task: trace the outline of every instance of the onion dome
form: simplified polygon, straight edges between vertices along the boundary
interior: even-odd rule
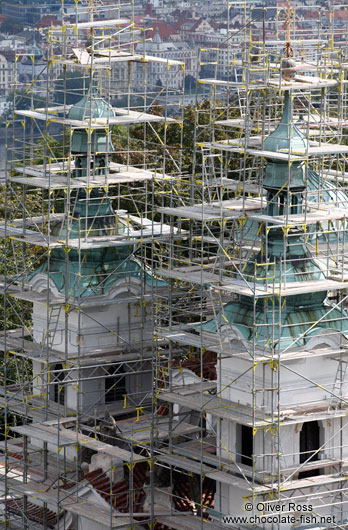
[[[120,242],[120,246],[108,246],[96,248],[81,249],[70,248],[68,264],[66,260],[66,250],[62,248],[54,248],[51,252],[49,266],[47,260],[32,273],[32,277],[39,274],[49,274],[50,279],[61,294],[68,292],[69,296],[77,297],[98,296],[105,294],[119,281],[134,276],[140,278],[145,274],[142,267],[138,261],[131,257],[136,247],[127,240]],[[112,207],[111,199],[101,196],[88,201],[80,199],[76,204],[72,218],[68,217],[62,222],[58,222],[51,227],[51,234],[63,242],[68,237],[70,241],[79,239],[82,245],[85,238],[126,235],[129,229],[127,221],[119,217]]]

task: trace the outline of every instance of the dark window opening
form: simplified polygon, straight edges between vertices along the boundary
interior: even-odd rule
[[[296,214],[294,213],[298,213],[298,199],[297,195],[293,194],[291,197],[291,213]]]
[[[279,196],[278,203],[279,215],[283,215],[284,213],[284,209],[286,204],[286,200],[284,194],[280,194]]]
[[[317,421],[311,421],[303,424],[302,429],[300,433],[300,463],[308,462],[314,462],[319,460],[319,454],[318,450],[320,446],[320,429],[319,425]],[[317,476],[321,473],[319,469],[314,469],[312,470],[304,471],[299,473],[299,479]]]
[[[244,425],[241,425],[241,463],[252,467],[253,444],[253,433],[252,428]]]
[[[108,374],[105,378],[105,402],[110,403],[116,401],[122,400],[126,392],[126,378],[124,374],[124,370],[122,366],[111,366],[107,371]]]
[[[267,199],[268,205],[268,215],[274,215],[274,211],[276,206],[277,206],[277,202],[275,199],[274,192],[272,191],[268,191]]]
[[[81,157],[76,157],[75,162],[75,177],[79,177],[78,178],[82,177],[82,161]]]
[[[64,406],[65,402],[65,385],[59,383],[64,381],[65,373],[63,370],[63,368],[62,364],[56,364],[53,368],[54,373],[52,374],[54,383],[54,401],[59,404]]]
[[[106,172],[106,163],[105,158],[99,158],[98,161],[98,165],[96,170],[96,174],[100,175],[104,175]]]

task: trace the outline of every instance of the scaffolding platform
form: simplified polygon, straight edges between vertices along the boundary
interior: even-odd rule
[[[275,76],[269,79],[266,83],[261,81],[249,82],[248,84],[245,82],[229,81],[212,78],[200,79],[199,84],[211,85],[216,87],[237,88],[235,89],[263,90],[267,88],[281,91],[290,90],[299,90],[324,88],[328,88],[337,86],[339,82],[334,79],[328,79],[315,77],[296,75],[294,79],[290,81],[286,81],[280,77]]]
[[[42,396],[31,395],[30,397],[28,394],[25,402],[20,394],[21,393],[15,393],[8,391],[5,394],[3,386],[0,389],[0,406],[5,407],[7,405],[18,415],[29,418],[37,422],[49,420],[55,420],[62,415],[62,406],[59,410],[59,406],[57,403]],[[65,415],[70,413],[72,420],[75,416],[77,411],[67,408],[63,410]]]
[[[345,220],[347,216],[347,211],[342,208],[336,208],[329,205],[326,206],[322,205],[314,205],[310,206],[309,203],[310,211],[300,214],[292,214],[280,216],[271,216],[263,214],[248,214],[248,218],[262,222],[268,225],[268,227],[273,224],[277,226],[288,227],[302,226],[319,223],[323,223],[336,220]]]
[[[156,269],[156,274],[161,277],[173,279],[184,282],[207,286],[220,291],[228,292],[240,295],[261,298],[273,296],[283,297],[309,293],[344,289],[348,289],[348,282],[338,281],[331,279],[312,281],[308,281],[286,282],[284,277],[282,285],[270,279],[266,283],[258,282],[249,282],[245,280],[234,279],[222,273],[215,273],[209,270],[209,267],[182,267],[179,269],[166,269],[160,268]]]
[[[46,122],[56,123],[69,126],[75,129],[85,129],[92,126],[95,129],[104,129],[114,125],[132,125],[142,123],[161,123],[165,122],[172,123],[178,123],[175,119],[137,111],[133,111],[128,109],[114,108],[113,110],[116,116],[105,118],[93,118],[82,120],[70,119],[66,117],[57,116],[59,112],[65,112],[66,108],[62,107],[57,109],[55,114],[50,114],[43,112],[38,112],[34,110],[21,110],[17,109],[15,114],[24,117]]]
[[[70,238],[66,240],[63,237],[55,236],[32,230],[28,228],[18,226],[19,221],[15,220],[13,224],[17,222],[17,226],[12,226],[0,224],[0,237],[6,237],[16,241],[46,248],[60,248],[65,247],[83,250],[110,247],[124,246],[126,242],[140,242],[152,241],[152,238],[168,237],[172,232],[171,227],[162,223],[153,222],[149,220],[144,221],[140,230],[129,229],[128,231],[120,235],[100,236],[92,237],[87,234],[82,238]],[[42,222],[48,222],[43,217]],[[23,221],[22,225],[26,225]],[[173,231],[177,232],[177,228]]]
[[[282,149],[282,151],[275,152],[262,149],[262,136],[257,136],[248,138],[248,143],[245,143],[244,139],[231,139],[199,144],[201,147],[210,149],[242,154],[263,158],[267,158],[290,163],[293,162],[300,162],[315,157],[320,158],[329,155],[342,155],[348,152],[348,147],[340,144],[333,144],[324,142],[320,143],[312,140],[308,140],[308,148],[294,148],[290,150]]]
[[[193,333],[188,330],[167,330],[163,329],[158,331],[158,336],[175,343],[194,347],[200,349],[208,350],[218,354],[220,358],[239,358],[247,361],[253,363],[276,361],[284,362],[303,359],[321,357],[332,357],[332,359],[339,360],[339,356],[344,359],[348,354],[348,348],[344,345],[338,349],[326,347],[319,347],[315,349],[290,350],[285,352],[278,353],[261,349],[256,347],[248,351],[245,345],[238,348],[237,344],[231,345],[221,341],[219,336],[213,336],[216,334],[205,332],[199,334],[199,328],[196,324]]]
[[[222,201],[221,205],[212,203],[208,204],[198,204],[194,206],[178,207],[177,208],[163,207],[158,208],[157,211],[164,214],[186,219],[190,219],[203,222],[206,221],[215,221],[224,218],[228,219],[229,218],[234,219],[239,217],[248,211],[259,210],[262,208],[262,198],[249,198],[247,199],[234,199],[227,201]]]
[[[310,409],[304,405],[295,405],[290,408],[284,407],[280,408],[279,417],[277,411],[269,412],[250,406],[234,402],[220,397],[218,387],[218,395],[212,395],[201,391],[192,392],[186,396],[182,396],[180,393],[173,390],[166,390],[159,393],[158,400],[162,401],[188,407],[202,414],[207,413],[221,419],[228,419],[237,423],[254,428],[261,428],[276,425],[281,421],[281,425],[290,425],[305,422],[344,417],[347,415],[348,407],[348,402],[342,402],[340,410],[328,411],[330,404],[330,400],[312,402]]]
[[[59,448],[59,447],[80,445],[93,450],[99,453],[117,457],[121,459],[125,462],[141,462],[145,460],[145,458],[136,454],[116,446],[111,445],[89,437],[86,435],[70,430],[64,428],[60,426],[58,429],[44,423],[35,423],[37,424],[25,425],[11,428],[14,432],[45,442],[52,444]]]
[[[93,67],[97,69],[106,68],[116,63],[134,62],[145,63],[158,63],[166,65],[170,68],[171,66],[183,67],[185,62],[173,59],[154,56],[146,54],[139,54],[127,52],[124,50],[102,49],[94,50],[93,55],[85,48],[73,48],[73,54],[67,58],[62,58],[61,63],[70,66],[79,67],[84,69]]]
[[[8,180],[21,184],[40,188],[56,190],[69,188],[74,189],[83,189],[85,188],[116,185],[126,185],[138,182],[164,182],[172,179],[169,175],[162,175],[161,170],[155,171],[151,171],[112,162],[108,163],[110,167],[106,175],[98,175],[87,177],[76,177],[72,175],[75,167],[75,160],[63,162],[55,162],[46,166],[40,165],[34,166],[16,167],[15,170],[18,173],[13,176],[9,175]]]

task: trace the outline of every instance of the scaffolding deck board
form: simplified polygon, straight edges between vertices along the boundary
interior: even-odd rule
[[[171,391],[163,391],[159,393],[158,398],[162,401],[181,405],[185,407],[189,407],[193,410],[200,412],[206,412],[222,419],[226,419],[239,422],[249,426],[267,426],[271,424],[271,421],[264,419],[265,415],[261,412],[256,412],[255,420],[255,424],[253,424],[252,413],[252,409],[249,407],[235,403],[225,399],[198,392],[189,396],[181,396],[181,394]]]
[[[101,28],[109,27],[114,28],[119,25],[129,24],[131,21],[126,18],[115,18],[117,19],[94,20],[87,22],[82,22],[70,23],[66,24],[66,28],[77,29]]]
[[[182,344],[193,346],[200,348],[209,348],[216,346],[220,344],[218,337],[213,336],[211,337],[190,333],[187,331],[177,330],[171,331],[163,330],[158,331],[158,336],[177,343]]]
[[[125,62],[158,63],[170,66],[168,67],[175,66],[183,67],[184,62],[174,59],[160,57],[148,55],[131,53],[125,51],[106,49],[95,50],[93,56],[84,48],[73,48],[73,52],[76,57],[72,56],[68,58],[61,58],[61,64],[79,66],[82,68],[90,67],[93,63],[93,67],[97,68],[106,68],[110,62],[110,64]]]
[[[237,199],[231,200],[226,204],[227,201],[223,201],[219,207],[219,205],[207,204],[191,206],[184,206],[175,208],[167,207],[162,207],[157,209],[158,212],[163,214],[175,216],[181,218],[203,221],[214,221],[223,218],[237,218],[245,212],[262,209],[262,202],[261,198],[249,198],[247,199]]]
[[[265,285],[260,282],[254,283],[231,278],[224,275],[203,270],[196,272],[196,269],[190,273],[188,268],[184,267],[179,269],[167,269],[159,268],[155,270],[157,275],[199,285],[207,285],[219,290],[252,297],[261,297],[279,296],[283,297],[316,292],[331,291],[344,289],[348,289],[348,282],[331,279],[312,281],[303,281],[283,283],[282,284],[274,283],[270,280],[268,284]]]
[[[64,163],[59,162],[48,164],[46,167],[42,165],[21,167],[22,166],[15,166],[16,175],[7,177],[9,181],[37,187],[44,189],[67,189],[65,188],[76,189],[90,187],[97,187],[111,185],[124,185],[139,182],[145,182],[150,181],[161,182],[173,178],[168,175],[163,175],[161,170],[148,170],[116,163],[111,161],[109,164],[110,168],[106,175],[90,175],[90,177],[75,177],[72,173],[76,164],[72,160]]]
[[[217,382],[215,381],[204,381],[202,378],[201,382],[194,383],[185,385],[186,384],[172,386],[172,390],[175,392],[180,392],[180,395],[184,396],[196,393],[198,391],[202,392],[214,390],[215,392],[217,388]]]
[[[224,291],[248,296],[263,297],[278,296],[283,297],[316,292],[332,291],[346,289],[348,288],[348,282],[338,281],[331,279],[324,279],[326,280],[310,281],[299,281],[292,284],[290,282],[282,284],[266,285],[265,286],[259,285],[255,286],[254,284],[246,282],[242,280],[233,280],[224,285],[213,285],[216,289]]]
[[[138,421],[136,417],[126,420],[122,420],[117,423],[120,433],[119,435],[124,439],[139,442],[149,442],[152,438],[154,433],[153,430],[153,423],[151,415],[149,415],[144,419],[140,418]],[[172,437],[198,432],[200,431],[200,427],[180,421],[172,421]],[[160,440],[166,439],[169,436],[168,431],[168,421],[166,417],[159,419],[156,425],[156,437]]]
[[[168,455],[163,455],[156,456],[157,461],[200,475],[201,474],[218,482],[230,485],[230,486],[245,487],[245,481],[241,478],[235,476],[224,471],[215,469],[203,463],[198,460],[194,460],[176,455]]]
[[[65,247],[83,250],[98,248],[123,246],[129,242],[142,240],[144,242],[148,241],[151,242],[153,237],[167,237],[172,233],[171,226],[159,223],[152,223],[150,227],[137,230],[130,230],[121,235],[116,235],[92,237],[72,238],[68,240],[64,240],[59,237],[28,229],[8,225],[6,226],[2,223],[0,226],[0,237],[7,237],[16,241],[46,248],[60,248]]]
[[[202,413],[210,413],[215,417],[232,421],[251,427],[264,427],[269,426],[278,422],[277,411],[270,412],[257,409],[254,412],[252,407],[221,398],[219,395],[210,395],[206,393],[198,391],[187,396],[183,396],[178,392],[167,390],[160,392],[158,398],[162,401],[180,405]],[[296,424],[316,420],[332,419],[332,417],[344,417],[347,415],[348,403],[342,401],[340,409],[329,411],[330,403],[330,399],[324,401],[312,402],[310,410],[305,405],[294,405],[289,409],[281,408],[279,420],[285,425]]]
[[[54,420],[60,415],[58,411],[58,406],[55,402],[38,397],[27,398],[26,402],[20,398],[9,393],[6,397],[4,395],[0,395],[0,408],[8,407],[9,410],[16,413],[21,416],[24,416],[38,422],[48,420]],[[72,420],[74,418],[76,411],[71,410],[70,412]],[[69,409],[64,411],[69,414]]]
[[[312,211],[301,214],[290,214],[286,216],[271,216],[263,214],[248,214],[248,218],[267,223],[269,226],[273,224],[277,226],[285,226],[289,227],[291,226],[306,225],[335,220],[344,220],[347,216],[347,211],[342,208],[328,207],[319,207],[316,209],[312,208]]]
[[[115,116],[106,118],[94,118],[82,120],[71,119],[67,117],[62,117],[57,114],[49,114],[45,112],[39,112],[35,110],[16,110],[15,115],[31,118],[40,121],[58,123],[63,125],[67,125],[73,128],[87,128],[91,127],[104,129],[114,125],[130,125],[142,123],[163,123],[161,122],[178,123],[175,119],[165,117],[151,114],[145,112],[116,108],[114,109]],[[57,113],[60,112],[58,108]]]
[[[294,90],[300,90],[318,88],[325,88],[337,86],[338,81],[331,79],[318,78],[318,77],[301,76],[297,75],[292,81],[286,81],[280,77],[275,77],[266,82],[250,82],[247,84],[244,82],[220,80],[213,78],[200,79],[198,84],[207,84],[215,86],[230,87],[235,87],[241,89],[258,90],[262,90],[266,88],[275,89],[282,91],[291,89]]]
[[[337,144],[323,143],[319,145],[318,142],[309,141],[309,145],[308,149],[294,149],[290,151],[284,150],[277,152],[268,151],[262,149],[261,141],[261,137],[254,137],[249,140],[249,144],[245,145],[241,140],[236,139],[211,142],[201,144],[201,146],[215,150],[228,151],[230,152],[243,154],[243,153],[257,157],[274,159],[285,162],[290,162],[301,161],[311,157],[320,157],[331,154],[341,154],[348,153],[348,146]]]
[[[120,458],[125,462],[133,462],[144,461],[144,457],[142,457],[129,451],[123,449],[91,438],[86,435],[60,427],[59,429],[43,423],[37,423],[39,424],[34,424],[11,428],[13,431],[23,435],[30,436],[37,439],[51,443],[59,447],[70,445],[80,445],[94,450],[102,454],[106,454],[110,456],[114,456]]]
[[[232,346],[227,343],[222,343],[216,334],[206,332],[197,334],[197,325],[194,334],[187,330],[167,330],[163,329],[158,331],[158,336],[171,341],[190,346],[207,349],[216,353],[222,357],[234,357],[243,359],[252,362],[268,362],[271,360],[275,360],[283,362],[299,359],[305,359],[326,356],[330,356],[334,358],[338,356],[345,357],[348,355],[348,349],[344,346],[338,349],[326,347],[318,348],[311,350],[306,349],[300,350],[288,350],[282,354],[281,350],[276,356],[271,350],[267,351],[257,348],[247,351],[245,346],[238,348],[236,344]]]

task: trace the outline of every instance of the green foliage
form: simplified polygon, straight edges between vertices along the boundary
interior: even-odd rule
[[[21,110],[27,110],[31,109],[32,101],[33,99],[33,109],[46,106],[46,98],[35,93],[29,92],[25,90],[18,90],[14,93],[13,91],[7,98],[7,101],[13,102],[15,96],[15,105],[16,109]]]
[[[195,90],[197,85],[197,80],[191,75],[189,74],[185,76],[184,83],[184,87],[185,91],[190,91],[190,92]]]

